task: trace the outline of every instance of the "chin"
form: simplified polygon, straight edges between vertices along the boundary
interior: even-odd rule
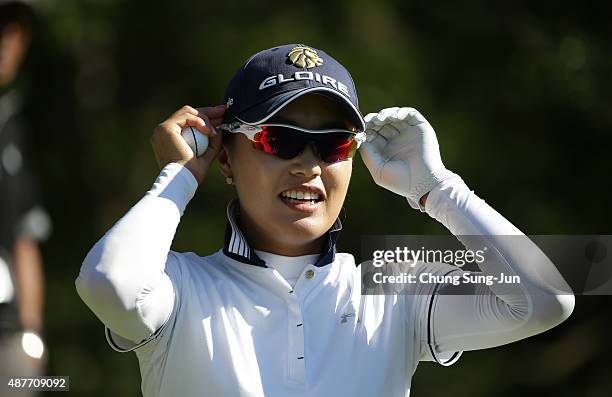
[[[321,219],[316,219],[319,217],[308,217],[296,220],[278,226],[278,236],[281,236],[280,240],[289,245],[296,246],[306,245],[311,243],[325,234],[329,228]]]

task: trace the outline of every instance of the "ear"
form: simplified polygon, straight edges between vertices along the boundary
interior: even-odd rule
[[[231,165],[231,161],[230,148],[226,145],[222,145],[217,158],[217,163],[221,173],[225,177],[233,177],[233,173]]]

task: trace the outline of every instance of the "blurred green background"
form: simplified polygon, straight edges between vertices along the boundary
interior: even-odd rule
[[[609,225],[612,70],[610,13],[601,2],[539,1],[458,2],[379,0],[312,1],[299,3],[225,0],[199,1],[40,0],[33,44],[19,83],[28,88],[28,114],[34,126],[35,160],[47,207],[55,224],[52,237],[42,245],[46,272],[45,337],[49,348],[48,375],[70,375],[72,396],[139,396],[140,380],[136,355],[115,353],[106,345],[102,325],[76,295],[74,284],[82,260],[95,241],[142,196],[159,172],[148,141],[154,126],[183,104],[198,106],[220,104],[225,85],[239,65],[254,52],[283,43],[302,43],[326,50],[346,66],[353,75],[364,114],[392,106],[413,106],[420,110],[436,129],[446,167],[460,174],[472,189],[522,230],[530,234],[611,234]],[[609,329],[612,324],[610,297],[578,297],[575,314],[558,328],[518,343],[484,351],[467,352],[452,368],[422,362],[413,378],[412,396],[576,396],[607,396],[612,390]],[[405,200],[375,185],[361,160],[356,158],[351,186],[345,205],[348,215],[338,249],[358,254],[361,235],[447,233],[435,220],[410,208]],[[226,185],[215,167],[188,207],[172,249],[207,255],[222,247],[226,203],[233,197],[232,188]]]

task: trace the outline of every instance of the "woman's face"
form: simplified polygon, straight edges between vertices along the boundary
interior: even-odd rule
[[[320,252],[326,231],[332,226],[339,214],[347,192],[352,170],[352,159],[328,164],[316,157],[310,143],[298,157],[287,160],[254,149],[251,142],[242,134],[236,134],[233,140],[220,155],[219,162],[224,174],[233,178],[241,208],[241,226],[253,248],[288,256],[304,255]],[[323,95],[311,94],[296,99],[280,111],[270,122],[282,122],[311,129],[319,129],[336,127],[345,128],[350,127],[345,120],[346,111],[335,101]],[[284,197],[291,191],[314,192],[318,194],[318,200],[312,201],[303,200],[299,201]]]

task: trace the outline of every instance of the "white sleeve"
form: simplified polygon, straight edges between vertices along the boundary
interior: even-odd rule
[[[429,335],[427,355],[439,362],[436,354],[487,348],[505,344],[543,332],[557,325],[569,317],[573,310],[575,300],[570,288],[552,262],[529,238],[469,189],[458,175],[438,185],[430,192],[425,205],[426,213],[439,221],[469,249],[482,249],[484,243],[488,249],[487,259],[478,265],[483,275],[518,275],[521,283],[472,284],[466,294],[465,285],[440,284],[432,296],[428,308],[428,320],[423,322],[425,328],[421,332]],[[458,267],[451,272],[464,272]],[[444,294],[436,293],[443,290]]]
[[[171,314],[175,299],[175,294],[172,282],[165,270],[168,261],[177,259],[168,255],[175,232],[186,206],[198,187],[198,183],[189,170],[176,163],[170,163],[163,168],[153,186],[140,201],[129,210],[93,247],[86,256],[75,283],[79,296],[102,322],[115,334],[125,339],[138,343],[150,337],[164,324]]]

